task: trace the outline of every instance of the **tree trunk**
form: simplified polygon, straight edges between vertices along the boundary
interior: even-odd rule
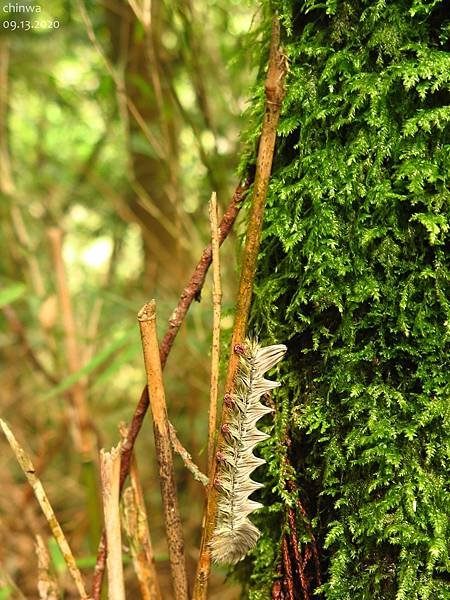
[[[448,6],[442,1],[435,2],[396,0],[388,3],[291,1],[283,3],[284,45],[290,68],[268,200],[252,310],[252,330],[261,331],[261,343],[286,343],[289,352],[281,367],[283,384],[274,396],[276,426],[263,454],[270,464],[263,499],[268,509],[259,511],[254,521],[264,531],[247,569],[242,569],[250,597],[309,599],[322,582],[320,597],[333,600],[446,598],[450,596],[448,495],[450,434],[448,404],[448,322],[449,316],[448,225],[449,205],[448,184],[450,127]]]

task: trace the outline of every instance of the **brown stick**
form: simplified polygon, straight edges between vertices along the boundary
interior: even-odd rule
[[[303,506],[298,494],[298,487],[295,481],[289,479],[285,482],[289,491],[294,493],[297,495],[296,504],[298,510],[303,519],[304,524],[310,537],[311,543],[310,541],[311,551],[314,562],[316,586],[320,587],[322,583],[321,580],[321,572],[319,552],[317,542],[313,532],[309,518],[304,507]],[[292,468],[289,458],[286,454],[284,461]],[[291,445],[291,441],[288,435],[286,435],[286,443],[289,447]]]
[[[293,509],[289,507],[288,512],[289,535],[294,557],[294,563],[300,583],[303,595],[303,600],[311,600],[309,584],[308,580],[304,571],[304,567],[303,560],[300,554],[299,547],[295,514]]]
[[[192,274],[188,283],[181,293],[178,304],[169,320],[168,328],[159,348],[162,369],[164,367],[176,337],[186,315],[194,299],[197,298],[203,286],[212,258],[212,247],[210,243],[203,251],[199,261]],[[149,405],[147,385],[143,390],[134,412],[126,441],[122,445],[120,484],[122,490],[129,472],[131,459],[135,443]],[[229,205],[222,218],[219,229],[219,243],[222,244],[230,232],[241,207],[245,194],[250,186],[252,180],[248,178],[237,186]],[[97,554],[97,559],[93,577],[92,592],[94,600],[99,600],[101,592],[107,552],[105,535],[103,531]],[[177,444],[182,447],[181,443],[176,440]]]
[[[211,197],[210,206],[211,243],[212,247],[213,277],[213,333],[212,338],[211,361],[210,401],[209,410],[208,435],[208,475],[212,470],[215,442],[217,411],[218,388],[220,353],[220,328],[222,295],[220,266],[217,198],[214,192]]]
[[[76,333],[76,327],[72,307],[70,294],[67,282],[62,253],[63,232],[58,228],[52,228],[47,232],[52,246],[54,265],[57,283],[59,301],[61,309],[63,325],[65,331],[66,351],[66,357],[70,374],[80,370],[80,355]],[[73,384],[70,391],[75,423],[74,432],[83,461],[88,461],[93,459],[95,444],[92,434],[91,426],[86,401],[85,386],[79,381]]]
[[[144,497],[137,468],[136,458],[133,456],[130,475],[131,475],[131,486],[125,490],[123,498],[124,504],[125,525],[129,537],[134,566],[138,580],[141,594],[143,600],[162,600],[160,588],[155,565],[155,561],[148,522],[147,512],[145,506]]]
[[[175,600],[188,600],[188,588],[183,536],[181,520],[179,512],[169,428],[169,424],[163,383],[156,328],[156,304],[154,300],[144,306],[138,314],[149,393],[152,413],[156,452],[158,460],[161,490],[172,579]]]
[[[249,216],[246,240],[244,251],[230,356],[225,389],[226,393],[232,393],[238,361],[238,356],[233,350],[237,344],[243,343],[245,336],[252,295],[253,283],[260,243],[265,203],[275,147],[276,134],[284,91],[284,78],[286,69],[283,56],[280,50],[280,25],[276,16],[273,21],[268,72],[265,86],[266,98],[264,118],[258,154],[251,211]],[[193,600],[206,600],[207,588],[211,560],[209,542],[214,529],[217,509],[217,491],[212,485],[209,489],[194,591]],[[214,462],[210,475],[210,480],[214,481],[216,466]],[[223,423],[227,408],[223,406],[221,423]],[[219,427],[218,447],[223,442]]]
[[[30,458],[19,444],[9,427],[4,421],[0,419],[0,427],[5,435],[14,453],[19,464],[34,492],[35,496],[48,523],[54,537],[62,553],[65,562],[76,586],[81,599],[84,600],[90,600],[86,591],[82,577],[77,565],[73,554],[61,527],[58,521],[41,482],[36,475],[34,466]]]
[[[104,518],[109,550],[107,559],[108,575],[108,600],[125,600],[125,592],[123,570],[121,533],[119,504],[120,496],[119,488],[120,466],[120,443],[118,447],[112,448],[110,452],[106,452],[103,448],[100,452],[100,466],[102,489],[102,496],[104,511]]]
[[[209,478],[203,473],[200,470],[197,466],[193,461],[191,456],[178,439],[176,431],[174,427],[169,420],[170,441],[171,441],[172,448],[181,458],[185,466],[191,473],[194,479],[199,482],[206,487],[209,482]]]
[[[282,552],[284,572],[284,581],[288,600],[295,600],[294,591],[293,579],[291,559],[289,553],[289,549],[287,540],[285,535],[283,535],[282,544]]]

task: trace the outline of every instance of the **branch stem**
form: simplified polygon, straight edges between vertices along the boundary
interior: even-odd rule
[[[147,380],[151,405],[156,452],[158,461],[161,490],[172,579],[175,600],[188,600],[188,588],[183,536],[181,519],[179,511],[169,427],[169,423],[164,389],[156,328],[156,304],[153,300],[142,308],[138,314]]]
[[[120,498],[119,489],[120,465],[120,444],[109,452],[102,449],[100,452],[100,466],[106,535],[109,550],[107,558],[108,578],[108,600],[125,600],[125,592],[123,571],[121,533],[119,502]]]
[[[6,422],[0,419],[0,425],[12,449],[21,468],[34,492],[36,498],[48,523],[54,537],[61,551],[67,566],[69,572],[73,579],[81,599],[84,600],[89,600],[83,581],[81,574],[78,568],[73,554],[61,527],[58,521],[41,482],[35,474],[35,468],[30,458],[19,444]]]
[[[210,397],[208,431],[208,474],[210,474],[213,467],[217,414],[218,386],[220,354],[220,331],[221,311],[222,293],[220,267],[219,244],[218,213],[217,200],[216,193],[212,193],[209,210],[211,233],[212,259],[213,267],[213,329],[211,355],[211,368]]]

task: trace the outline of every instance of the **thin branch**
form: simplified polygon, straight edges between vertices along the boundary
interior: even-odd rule
[[[206,275],[212,260],[212,249],[210,243],[204,250],[198,263],[194,270],[188,283],[181,293],[178,304],[169,320],[168,328],[159,348],[161,365],[164,368],[175,339],[192,302],[200,293],[204,283]],[[149,398],[147,385],[143,390],[134,412],[127,437],[122,446],[120,485],[122,489],[129,472],[134,446],[149,405]],[[230,232],[238,214],[247,191],[251,183],[251,179],[247,179],[238,185],[220,223],[220,236],[219,241],[221,245]],[[105,535],[103,531],[97,554],[97,559],[93,577],[92,592],[94,600],[100,599],[107,552]],[[172,441],[176,440],[176,444],[182,448],[182,444],[177,439],[175,435]],[[189,455],[186,450],[185,457]]]
[[[34,492],[37,500],[47,520],[53,535],[61,551],[69,571],[73,579],[82,600],[89,600],[81,575],[69,545],[53,510],[40,480],[36,477],[34,465],[29,457],[18,443],[6,422],[0,419],[0,425],[15,455],[17,460]]]
[[[131,487],[127,488],[123,494],[124,506],[124,518],[125,528],[129,537],[132,557],[135,570],[138,579],[141,595],[143,600],[162,600],[160,588],[155,565],[155,561],[149,528],[143,493],[139,478],[137,467],[136,458],[133,456],[130,474],[131,478]]]
[[[144,306],[138,314],[146,372],[152,411],[155,445],[159,468],[161,491],[164,513],[171,571],[175,600],[188,600],[188,588],[183,536],[181,518],[179,512],[172,452],[169,436],[169,424],[164,390],[156,329],[156,304],[154,300]]]
[[[212,254],[213,272],[213,333],[212,338],[211,361],[210,403],[209,408],[208,437],[208,475],[212,470],[215,442],[217,414],[218,386],[220,353],[220,330],[221,310],[222,294],[220,268],[219,243],[218,216],[217,198],[215,193],[212,193],[209,210],[210,216]]]
[[[309,583],[304,570],[303,560],[300,554],[297,533],[297,528],[296,524],[295,513],[292,508],[288,508],[289,539],[290,540],[294,558],[294,565],[300,584],[303,596],[303,600],[311,600],[311,596],[310,592]]]
[[[243,258],[229,362],[225,388],[226,393],[233,393],[234,382],[238,363],[238,356],[234,351],[235,346],[244,342],[252,295],[253,283],[259,250],[265,203],[275,147],[276,134],[284,92],[284,81],[286,69],[285,60],[280,49],[280,26],[278,18],[273,18],[268,70],[265,86],[266,97],[264,117],[258,153],[252,203],[248,224]],[[209,544],[215,525],[217,509],[217,491],[212,485],[209,490],[200,550],[200,554],[193,596],[194,600],[206,600],[207,589],[211,560]],[[209,478],[214,481],[217,463],[215,461]],[[224,422],[227,406],[223,405],[221,422]],[[222,444],[222,437],[219,426],[218,447]]]
[[[209,477],[202,473],[198,467],[193,461],[192,457],[188,451],[184,447],[179,440],[175,429],[173,425],[169,422],[170,441],[173,449],[181,458],[185,466],[191,473],[196,481],[200,482],[205,488],[209,483]]]
[[[143,600],[162,600],[160,587],[155,565],[155,561],[144,497],[139,475],[136,458],[133,453],[130,471],[131,486],[126,489],[123,494],[123,521],[130,543],[133,562]],[[128,430],[125,424],[121,423],[119,427],[122,442],[128,437]]]
[[[119,489],[120,467],[120,444],[107,453],[103,448],[100,452],[100,467],[102,487],[102,496],[104,511],[104,517],[107,541],[109,550],[107,558],[108,580],[108,596],[109,600],[125,600],[125,591],[123,574],[122,551],[120,517],[119,502],[120,494]]]
[[[20,207],[20,203],[17,197],[14,195],[11,199],[11,207],[10,211],[11,215],[11,219],[15,233],[20,244],[23,248],[30,273],[30,279],[36,295],[40,298],[45,295],[45,286],[43,277],[36,254],[36,249],[31,240],[24,221]]]
[[[65,334],[66,350],[66,356],[69,372],[74,374],[81,369],[80,358],[80,351],[78,345],[76,327],[62,253],[63,233],[60,228],[51,228],[48,233],[52,248],[58,295]],[[95,445],[87,407],[85,385],[79,380],[71,388],[70,393],[75,421],[74,434],[84,462],[92,460]]]
[[[283,535],[282,542],[282,552],[284,572],[284,581],[285,589],[287,596],[286,595],[287,600],[295,600],[292,567],[291,559],[289,553],[289,549],[286,535]]]

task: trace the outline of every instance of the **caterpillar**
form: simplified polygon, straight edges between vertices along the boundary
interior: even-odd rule
[[[214,484],[218,492],[216,522],[210,544],[212,557],[215,562],[221,564],[236,564],[254,547],[260,535],[259,529],[247,518],[251,513],[263,505],[258,502],[250,500],[249,496],[264,485],[251,479],[250,475],[259,466],[265,463],[264,459],[253,455],[256,444],[270,437],[256,428],[257,421],[272,410],[260,402],[262,396],[281,384],[265,379],[264,374],[282,359],[287,349],[283,344],[260,347],[256,340],[247,339],[244,345],[239,344],[234,347],[234,351],[239,355],[239,363],[232,394],[225,394],[226,420],[222,426],[223,442],[216,453],[217,473]]]

